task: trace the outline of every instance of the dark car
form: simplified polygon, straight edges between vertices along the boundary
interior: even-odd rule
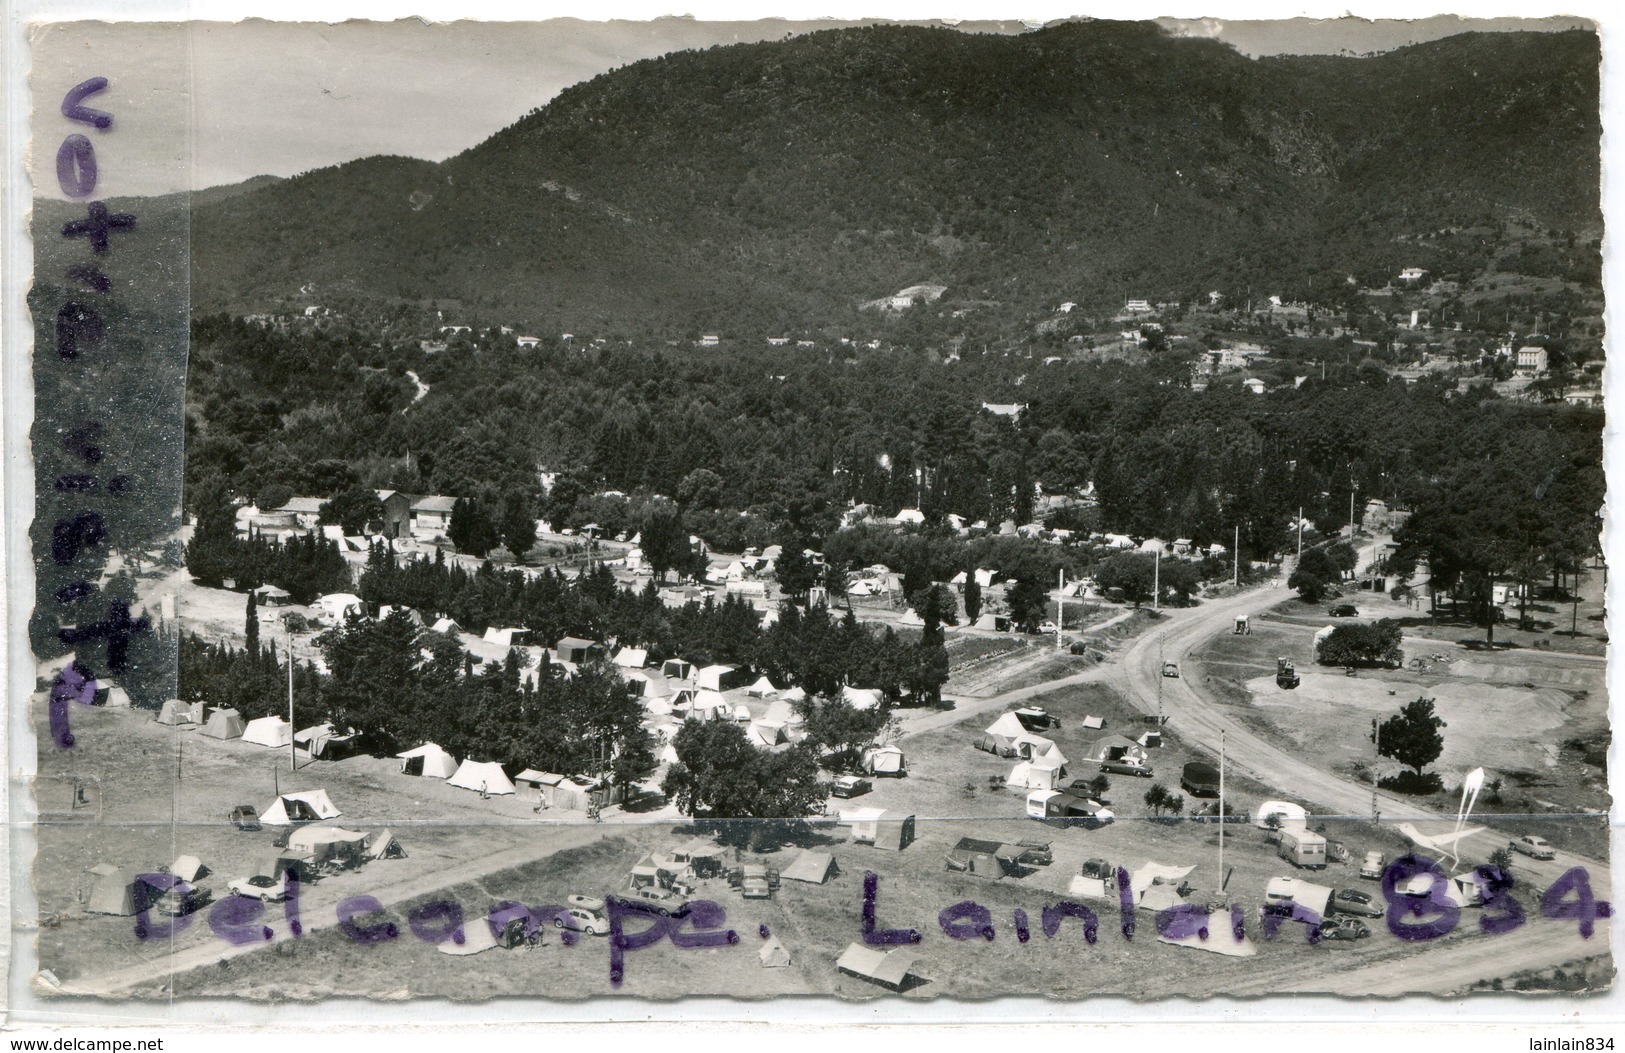
[[[1355,940],[1369,937],[1371,932],[1368,926],[1353,918],[1330,919],[1321,923],[1320,934],[1322,940]]]
[[[1368,893],[1353,889],[1343,889],[1336,892],[1331,902],[1330,911],[1334,914],[1373,918],[1383,917],[1386,913],[1385,909],[1373,901],[1373,897]]]
[[[1126,760],[1107,760],[1100,763],[1100,771],[1104,773],[1135,776],[1148,778],[1153,776],[1153,769],[1149,766]]]
[[[1329,616],[1339,618],[1350,618],[1358,616],[1358,611],[1355,605],[1349,604],[1339,604],[1332,606],[1329,610]]]
[[[838,798],[851,798],[863,795],[872,791],[873,785],[870,780],[851,776],[840,776],[833,782],[830,796]]]
[[[157,913],[171,917],[178,917],[193,913],[212,902],[214,897],[211,889],[206,886],[187,886],[185,894],[181,894],[179,887],[174,887],[166,891],[156,899],[152,906]]]
[[[1075,779],[1069,785],[1066,791],[1076,796],[1095,799],[1104,804],[1110,804],[1109,800],[1102,797],[1094,788],[1095,779]]]

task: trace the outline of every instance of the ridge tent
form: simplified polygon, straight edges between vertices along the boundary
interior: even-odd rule
[[[787,697],[781,697],[770,704],[762,720],[787,725],[797,725],[803,722],[801,717]]]
[[[506,775],[499,764],[492,762],[478,762],[471,759],[465,759],[448,781],[449,785],[491,795],[504,795],[516,793],[516,789],[513,783]]]
[[[395,755],[402,761],[401,770],[403,774],[432,778],[446,779],[452,776],[457,770],[456,760],[440,746],[431,742]]]
[[[751,744],[760,748],[772,748],[788,741],[784,725],[767,722],[752,722],[747,729],[747,737]]]
[[[633,675],[642,680],[644,684],[641,697],[646,700],[653,699],[669,699],[673,692],[670,684],[665,677],[653,670],[636,671]]]
[[[1120,735],[1107,735],[1088,746],[1090,759],[1101,762],[1120,761],[1143,764],[1146,759],[1145,747],[1139,743]]]
[[[441,634],[451,635],[455,636],[461,632],[461,626],[453,619],[449,617],[442,617],[433,624],[431,631]]]
[[[1006,757],[1014,756],[1016,752],[1015,742],[1017,738],[1029,734],[1013,712],[1006,712],[985,729],[980,740],[976,744],[978,748]]]
[[[781,872],[781,880],[785,879],[817,884],[823,884],[839,871],[833,857],[830,853],[804,850],[792,863]]]
[[[668,696],[652,695],[646,693],[640,700],[644,710],[653,717],[664,718],[670,717],[674,710]]]
[[[901,991],[910,986],[911,977],[917,983],[923,979],[912,972],[917,960],[916,956],[900,948],[883,951],[852,942],[839,957],[836,964],[838,971],[879,985],[893,991]]]
[[[244,733],[244,722],[236,709],[220,709],[211,714],[202,730],[203,735],[223,740],[238,738]]]
[[[243,741],[271,748],[288,747],[292,742],[292,728],[288,722],[279,717],[267,716],[250,721],[244,728],[242,734]]]
[[[900,777],[907,774],[906,758],[902,749],[894,745],[887,745],[868,750],[863,757],[863,768],[869,774],[877,776]]]
[[[1082,728],[1090,730],[1099,730],[1104,728],[1105,724],[1104,718],[1093,715],[1087,715],[1082,722]]]
[[[349,742],[354,736],[353,731],[342,735],[337,733],[333,725],[329,722],[300,730],[293,737],[294,742],[304,747],[313,758],[322,757],[327,751],[328,747]]]
[[[91,869],[98,877],[92,889],[85,909],[87,913],[120,916],[130,916],[137,913],[134,887],[138,880],[139,871],[133,868],[117,868],[106,865]]]
[[[390,858],[406,858],[407,854],[390,829],[386,829],[371,838],[367,853],[368,858],[374,860]]]
[[[691,678],[693,674],[693,668],[692,663],[679,659],[668,659],[662,663],[661,672],[664,677],[677,680],[686,680]]]
[[[802,688],[798,686],[794,686],[781,692],[779,700],[787,704],[792,704],[796,702],[805,701],[808,696],[806,691]]]
[[[640,670],[648,664],[647,648],[622,647],[615,655],[612,661],[618,667],[630,670]]]
[[[298,822],[322,821],[338,817],[342,814],[331,801],[326,791],[318,790],[281,794],[259,818],[260,822],[270,825],[286,826]]]
[[[757,954],[762,967],[769,968],[777,968],[788,967],[793,963],[788,951],[776,935],[770,937]]]
[[[104,681],[97,682],[93,704],[109,708],[128,708],[132,705],[130,697],[124,688],[116,684]]]
[[[191,884],[211,871],[203,864],[198,857],[191,855],[183,855],[178,857],[170,867],[170,872],[174,877]]]
[[[747,688],[747,693],[753,697],[764,698],[768,696],[777,694],[778,689],[767,676],[763,675]]]
[[[164,702],[162,707],[155,719],[158,723],[173,726],[198,723],[193,705],[176,699],[171,699]]]

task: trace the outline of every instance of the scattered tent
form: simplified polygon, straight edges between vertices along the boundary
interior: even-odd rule
[[[185,882],[192,883],[209,873],[209,868],[204,865],[198,857],[191,855],[183,855],[178,857],[170,867],[170,873],[175,877]]]
[[[781,697],[770,704],[763,718],[764,721],[788,725],[798,725],[803,722],[801,717],[789,699],[785,697]]]
[[[692,677],[693,673],[692,663],[679,659],[668,659],[662,663],[661,671],[663,676],[670,679],[686,680]]]
[[[882,700],[880,692],[869,689],[859,689],[848,686],[842,688],[842,698],[854,709],[862,711],[872,710],[880,706]]]
[[[899,777],[907,774],[906,758],[903,750],[895,745],[887,745],[871,749],[863,755],[863,768],[869,774],[877,776]]]
[[[453,619],[449,617],[442,617],[433,624],[431,631],[442,634],[451,635],[456,635],[462,632],[461,626]]]
[[[449,785],[491,795],[504,795],[516,793],[516,789],[513,783],[506,775],[499,764],[492,762],[477,762],[471,758],[464,760],[457,770],[448,780]]]
[[[510,647],[527,643],[531,632],[527,629],[511,627],[497,627],[493,626],[487,628],[482,638],[486,642],[502,647]]]
[[[367,857],[374,860],[406,858],[407,854],[398,840],[388,828],[371,837],[367,850]]]
[[[135,914],[134,888],[139,871],[131,868],[118,868],[103,864],[91,869],[98,876],[90,894],[86,909],[87,913],[121,916],[130,916]]]
[[[746,689],[749,696],[761,698],[777,694],[778,689],[767,676],[763,675]]]
[[[395,755],[402,761],[401,768],[403,774],[432,778],[447,779],[454,775],[458,767],[455,759],[440,746],[431,742]]]
[[[292,726],[280,717],[269,716],[249,721],[242,731],[242,740],[270,748],[288,747],[292,742]]]
[[[789,704],[805,701],[808,696],[806,691],[802,688],[798,686],[794,686],[781,692],[780,697],[780,701]]]
[[[644,668],[648,663],[647,649],[642,648],[622,647],[613,658],[613,663],[618,667],[631,670],[638,670]]]
[[[1089,757],[1096,761],[1120,761],[1143,764],[1147,756],[1144,745],[1120,735],[1108,735],[1089,745]]]
[[[436,949],[441,953],[456,956],[469,956],[489,950],[499,946],[488,916],[466,922],[461,929],[462,942],[457,942],[456,934],[439,944]]]
[[[229,708],[216,710],[209,718],[202,730],[203,735],[223,740],[242,737],[244,730],[244,723],[238,711]]]
[[[1029,790],[1052,790],[1057,788],[1066,775],[1066,760],[1057,747],[1053,748],[1029,761],[1020,761],[1013,768],[1006,780],[1007,785]]]
[[[317,603],[324,621],[333,624],[339,624],[352,615],[363,616],[366,610],[364,602],[357,595],[345,593],[339,593],[322,596]]]
[[[1017,755],[1016,739],[1030,735],[1015,714],[1008,712],[999,717],[995,722],[984,729],[983,736],[976,744],[980,748],[1001,756],[1009,757]]]
[[[197,712],[200,704],[196,705],[184,702],[177,699],[172,699],[165,701],[156,719],[158,723],[173,726],[199,723]]]
[[[1228,926],[1222,925],[1209,925],[1209,939],[1203,940],[1197,932],[1176,938],[1163,935],[1158,936],[1159,942],[1176,946],[1198,949],[1235,957],[1252,957],[1258,953],[1257,948],[1251,939],[1244,935],[1239,941],[1235,939]]]
[[[725,691],[741,686],[745,675],[734,667],[718,664],[701,668],[698,673],[698,683],[701,688],[717,692]]]
[[[1278,828],[1285,830],[1307,830],[1308,815],[1302,806],[1288,802],[1278,801],[1267,801],[1260,804],[1256,810],[1254,826],[1261,829],[1270,829],[1269,819],[1272,815],[1278,817]]]
[[[566,636],[558,641],[554,650],[559,660],[574,663],[583,663],[596,654],[602,654],[603,648],[598,642]]]
[[[361,863],[366,857],[365,850],[367,837],[365,833],[347,830],[333,826],[308,826],[295,831],[289,838],[288,849],[298,852],[308,853],[314,863],[337,862],[352,866]]]
[[[901,991],[922,981],[913,971],[917,957],[901,948],[884,951],[853,943],[839,957],[836,964],[838,971],[879,985],[894,991]]]
[[[750,724],[746,730],[748,740],[756,747],[769,749],[789,741],[784,725],[770,722],[759,721]]]
[[[324,723],[298,731],[293,737],[294,742],[302,746],[314,757],[319,757],[326,753],[329,745],[339,742],[348,742],[353,734],[339,735],[331,723]]]
[[[775,934],[770,937],[757,954],[762,967],[769,968],[789,967],[792,963],[791,955]]]
[[[829,853],[805,850],[792,863],[781,872],[781,879],[785,879],[818,884],[823,884],[839,871],[833,856]]]
[[[126,690],[119,685],[100,680],[96,687],[93,704],[109,708],[130,708],[131,700]]]
[[[1082,723],[1082,727],[1086,729],[1093,730],[1103,729],[1105,725],[1105,721],[1102,717],[1094,715],[1087,715]]]
[[[324,789],[281,794],[259,818],[260,822],[270,825],[286,826],[298,822],[322,821],[338,817],[342,814],[332,802]]]

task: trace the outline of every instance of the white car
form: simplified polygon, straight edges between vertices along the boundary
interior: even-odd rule
[[[244,879],[237,879],[230,881],[228,887],[232,894],[249,898],[256,898],[266,902],[276,902],[285,899],[288,893],[286,874],[280,877],[274,878],[262,875]]]
[[[582,932],[590,936],[607,935],[609,931],[609,924],[602,908],[602,900],[592,901],[600,905],[596,908],[574,905],[558,912],[553,919],[556,928]],[[572,896],[571,900],[585,900],[585,897],[577,897]]]
[[[1038,627],[1039,634],[1054,634],[1060,631],[1058,626],[1053,621],[1043,621]]]
[[[1511,842],[1509,848],[1538,860],[1551,860],[1555,858],[1556,850],[1543,838],[1536,835],[1527,835]]]

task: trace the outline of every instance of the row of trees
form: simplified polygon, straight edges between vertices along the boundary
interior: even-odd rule
[[[237,537],[230,507],[200,518],[195,532],[186,549],[185,564],[194,581],[217,588],[229,579],[239,589],[252,589],[268,583],[286,590],[295,603],[308,604],[324,593],[347,591],[353,584],[352,572],[336,541],[317,535],[292,535],[282,541],[255,536],[246,539]]]

